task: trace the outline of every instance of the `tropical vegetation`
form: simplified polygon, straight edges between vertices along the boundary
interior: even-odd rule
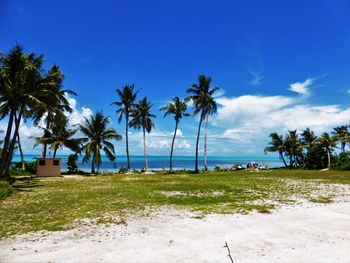
[[[145,97],[133,106],[131,113],[131,118],[132,118],[129,124],[132,127],[139,130],[142,129],[143,136],[144,152],[144,171],[147,172],[148,170],[147,147],[146,131],[149,134],[154,126],[154,123],[152,119],[156,117],[157,116],[151,113],[152,104],[148,101],[147,97]]]
[[[102,112],[98,111],[94,115],[87,118],[85,116],[85,122],[82,124],[78,124],[79,130],[83,133],[84,137],[80,139],[83,144],[79,150],[79,152],[85,153],[84,154],[83,162],[89,162],[92,155],[91,168],[91,174],[96,174],[95,165],[96,165],[98,170],[102,161],[101,152],[103,151],[108,159],[112,161],[116,160],[114,145],[110,140],[114,140],[117,141],[122,139],[122,136],[116,132],[114,128],[107,127],[110,123],[109,117],[105,116]]]
[[[179,123],[182,118],[183,117],[187,117],[191,115],[187,112],[187,108],[188,98],[182,100],[178,97],[173,97],[171,102],[159,109],[162,111],[165,111],[164,116],[165,117],[169,115],[173,115],[175,122],[175,127],[171,146],[170,155],[170,159],[169,172],[172,173],[173,162],[172,157],[173,159],[173,153],[176,135],[177,133]]]
[[[33,53],[26,53],[21,45],[17,43],[6,53],[0,52],[0,120],[7,123],[0,140],[0,179],[10,180],[10,169],[14,152],[19,151],[22,161],[14,166],[33,171],[36,166],[32,163],[25,163],[19,130],[23,121],[29,121],[41,128],[43,132],[41,136],[36,136],[34,147],[42,146],[41,156],[45,158],[49,148],[55,158],[59,149],[68,149],[73,152],[68,161],[69,172],[78,172],[77,162],[79,155],[83,155],[83,162],[91,162],[91,174],[95,174],[101,165],[103,153],[110,160],[116,160],[115,142],[121,140],[122,136],[117,131],[119,127],[111,128],[110,118],[99,111],[85,118],[83,122],[73,126],[69,123],[69,117],[72,112],[69,96],[77,96],[75,92],[63,87],[64,75],[59,66],[54,64],[47,69],[43,66],[44,56]],[[325,132],[318,136],[308,128],[302,131],[290,130],[283,135],[276,132],[269,134],[271,139],[264,152],[277,152],[286,168],[325,169],[350,169],[350,154],[347,150],[350,143],[349,125],[343,125],[333,129],[331,133]],[[169,172],[173,173],[173,156],[181,118],[191,116],[187,105],[192,104],[194,117],[198,120],[198,128],[196,138],[194,172],[199,173],[199,144],[201,136],[202,125],[205,121],[203,150],[204,170],[208,170],[207,160],[208,128],[211,115],[216,114],[218,106],[216,100],[220,88],[212,86],[212,78],[200,74],[196,82],[187,89],[188,97],[183,99],[174,96],[170,102],[159,109],[166,116],[173,116],[175,123],[171,141],[169,161]],[[125,132],[125,148],[127,159],[127,167],[120,170],[127,173],[131,173],[131,165],[129,141],[129,128],[141,130],[144,155],[144,171],[149,171],[147,137],[155,125],[154,120],[156,116],[152,111],[152,104],[147,97],[137,101],[140,90],[135,90],[133,83],[116,89],[117,99],[111,105],[116,106],[117,119],[120,125],[124,118]]]

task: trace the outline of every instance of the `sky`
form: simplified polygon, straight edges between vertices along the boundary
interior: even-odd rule
[[[311,128],[318,134],[337,126],[350,123],[350,1],[343,0],[331,1],[314,0],[274,1],[247,0],[243,1],[189,1],[131,1],[77,1],[0,0],[0,50],[5,53],[17,41],[23,45],[26,51],[45,55],[45,67],[49,68],[54,63],[58,64],[65,75],[64,88],[73,90],[79,95],[69,98],[74,111],[70,118],[70,125],[82,122],[84,117],[100,109],[111,118],[111,125],[124,135],[125,125],[117,123],[116,108],[108,105],[117,99],[115,89],[134,82],[136,89],[141,89],[139,99],[146,95],[153,104],[153,110],[156,115],[155,127],[149,136],[149,155],[168,155],[175,122],[171,117],[165,119],[158,109],[174,96],[185,97],[187,88],[202,74],[212,77],[212,85],[221,88],[216,98],[219,106],[218,112],[210,118],[208,138],[208,155],[238,156],[264,155],[263,149],[269,141],[268,134],[275,131],[282,134],[289,130]],[[193,155],[198,122],[198,118],[190,117],[181,121],[174,155]],[[27,137],[41,135],[42,131],[29,120],[22,124],[20,132],[26,153],[40,153],[40,148],[33,149],[33,140]],[[130,154],[138,155],[143,153],[141,132],[130,130]],[[124,141],[115,143],[118,155],[125,154]],[[0,129],[4,129],[7,119],[0,121]]]

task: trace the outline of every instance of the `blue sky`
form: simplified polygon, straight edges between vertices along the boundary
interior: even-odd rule
[[[220,104],[218,114],[211,118],[209,148],[210,155],[241,155],[262,154],[271,131],[285,132],[289,129],[313,128],[318,132],[349,122],[350,111],[348,107],[350,84],[350,1],[146,1],[36,1],[0,0],[0,51],[6,51],[18,40],[27,50],[45,54],[47,68],[53,63],[59,64],[66,76],[64,86],[77,92],[78,96],[71,100],[75,107],[74,123],[80,121],[82,115],[101,109],[112,118],[113,125],[122,133],[124,128],[116,122],[115,109],[108,105],[117,98],[114,89],[128,83],[135,83],[136,88],[142,88],[141,95],[148,96],[154,105],[154,110],[158,117],[154,131],[150,136],[150,154],[167,154],[174,123],[171,118],[164,120],[157,110],[173,96],[186,97],[186,90],[201,73],[212,77],[214,86],[219,86],[224,93],[217,99]],[[192,155],[198,120],[189,118],[181,123],[177,154]],[[132,154],[142,154],[139,133],[133,131],[131,135],[133,141]],[[40,133],[28,122],[22,126],[22,135],[26,137]],[[30,140],[25,138],[26,152],[36,152]],[[117,144],[117,154],[124,154],[123,142]]]

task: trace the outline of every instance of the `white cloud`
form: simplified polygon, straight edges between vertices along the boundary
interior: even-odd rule
[[[77,108],[77,103],[76,99],[71,97],[67,94],[66,95],[66,96],[71,108],[72,108],[72,113],[67,113],[66,115],[68,118],[70,126],[71,125],[75,125],[81,123],[84,119],[84,117],[87,117],[94,113],[92,111],[90,108],[83,107],[79,108],[81,109]]]
[[[314,78],[309,78],[302,82],[298,82],[290,84],[290,86],[289,90],[297,93],[301,95],[302,95],[306,96],[310,94],[310,90],[309,89],[316,79]]]
[[[261,153],[268,140],[269,133],[273,132],[284,133],[288,130],[296,129],[302,130],[308,127],[319,134],[325,131],[331,131],[333,127],[345,124],[349,122],[350,108],[343,108],[338,105],[312,105],[305,103],[297,98],[285,96],[261,96],[245,95],[235,98],[223,98],[218,100],[220,107],[217,114],[214,118],[213,123],[219,130],[223,130],[221,142],[218,143],[219,147],[228,148],[229,144],[234,145],[235,151]]]

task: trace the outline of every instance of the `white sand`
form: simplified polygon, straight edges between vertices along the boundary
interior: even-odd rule
[[[185,211],[173,210],[162,210],[151,218],[137,218],[129,219],[127,226],[121,224],[107,227],[97,226],[84,226],[68,231],[45,233],[32,233],[9,240],[0,241],[0,262],[230,262],[226,251],[223,247],[226,241],[231,249],[234,262],[339,262],[350,262],[350,202],[324,205],[305,205],[298,207],[280,209],[270,214],[262,214],[254,213],[247,215],[211,215],[201,219],[194,218],[194,214]]]

